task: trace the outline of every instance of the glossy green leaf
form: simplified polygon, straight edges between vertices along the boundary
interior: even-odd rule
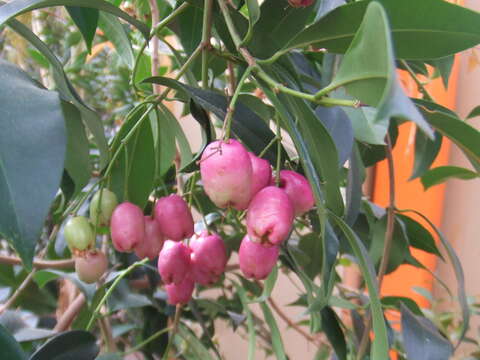
[[[235,287],[238,295],[240,299],[247,318],[248,338],[249,343],[248,350],[248,360],[255,360],[255,353],[257,345],[256,342],[256,335],[255,324],[252,312],[249,308],[246,293],[244,288],[238,284],[239,283],[234,282]]]
[[[20,345],[10,333],[0,324],[0,346],[2,353],[2,357],[9,360],[26,360],[27,358]]]
[[[477,107],[473,108],[467,116],[466,119],[469,119],[480,116],[480,106],[475,106]]]
[[[246,4],[248,9],[248,13],[249,23],[248,31],[244,38],[243,43],[248,43],[253,35],[253,30],[254,26],[258,21],[260,18],[261,12],[258,0],[246,0]]]
[[[71,178],[75,184],[75,190],[74,194],[78,194],[88,183],[91,177],[91,172],[92,168],[89,155],[89,143],[85,132],[85,128],[82,122],[80,113],[74,105],[66,102],[62,102],[63,111],[65,118],[65,122],[67,137],[67,145],[65,163],[65,168]]]
[[[132,47],[131,42],[125,29],[116,16],[105,12],[101,12],[98,26],[103,31],[106,38],[111,41],[115,48],[118,54],[125,64],[127,66],[131,69],[134,67],[135,58]]]
[[[18,253],[27,268],[31,268],[35,247],[51,204],[58,190],[64,166],[66,143],[65,121],[60,98],[58,93],[42,89],[25,73],[15,66],[5,61],[0,61],[0,119],[0,186],[0,231]]]
[[[435,137],[434,140],[429,139],[423,132],[417,131],[415,135],[415,153],[414,166],[410,181],[421,176],[430,168],[437,156],[440,150],[443,138],[439,133],[435,133]]]
[[[480,133],[477,129],[465,122],[455,117],[444,112],[437,111],[433,111],[426,106],[421,106],[422,112],[430,124],[440,133],[454,142],[465,154],[472,164],[475,169],[480,173],[480,145]]]
[[[94,360],[98,354],[100,350],[96,343],[96,338],[90,332],[76,330],[61,333],[50,340],[36,350],[29,360],[60,360],[71,359]]]
[[[444,248],[453,268],[457,282],[457,293],[458,301],[461,307],[462,313],[462,319],[461,332],[458,338],[457,346],[461,343],[469,327],[470,319],[470,309],[466,294],[464,273],[463,270],[462,265],[455,251],[449,242],[444,236],[442,232],[433,224],[431,220],[418,211],[408,209],[410,210],[402,210],[398,212],[411,212],[417,215],[427,222],[438,237]]]
[[[388,347],[387,331],[384,319],[383,312],[379,296],[378,286],[374,270],[364,246],[362,242],[347,224],[343,220],[332,213],[330,213],[330,217],[340,229],[349,243],[356,257],[367,286],[370,299],[370,307],[372,315],[373,330],[375,334],[371,350],[371,359],[388,359]]]
[[[444,57],[433,61],[433,64],[437,69],[442,79],[443,84],[446,89],[448,88],[449,81],[452,71],[455,59],[455,55],[449,55],[451,56]]]
[[[292,136],[300,156],[303,158],[304,154],[299,150],[301,141],[306,148],[305,150],[309,152],[315,170],[315,174],[309,174],[309,170],[305,169],[310,182],[314,182],[315,177],[320,178],[320,183],[323,188],[326,206],[339,215],[343,215],[344,209],[343,199],[340,193],[339,186],[340,178],[338,154],[336,146],[330,134],[322,122],[318,119],[316,115],[309,105],[302,99],[292,97],[279,93],[277,101],[281,101],[290,108],[289,124],[287,128],[292,135],[293,123],[301,117],[302,121],[298,121],[298,126],[299,136]],[[268,97],[273,102],[271,96]]]
[[[155,135],[155,129],[158,136],[154,136],[156,155],[156,162],[157,176],[162,177],[172,165],[175,157],[176,150],[176,146],[174,129],[169,124],[169,119],[166,119],[161,110],[157,109],[149,114],[151,123]]]
[[[34,278],[35,283],[41,288],[42,288],[48,283],[59,278],[65,278],[74,283],[78,288],[85,296],[88,302],[91,302],[94,297],[96,290],[96,284],[87,284],[81,281],[75,273],[70,273],[58,270],[50,269],[46,269],[44,270],[40,270],[35,273]]]
[[[320,107],[320,106],[315,109],[315,114],[320,121],[322,122],[329,133],[336,146],[339,160],[339,166],[343,166],[352,153],[352,148],[354,140],[352,124],[350,119],[340,107]]]
[[[322,328],[324,330],[327,337],[335,352],[336,356],[339,360],[347,360],[347,346],[344,334],[339,324],[339,320],[336,314],[331,307],[327,306],[321,310]]]
[[[397,309],[400,309],[402,305],[407,307],[412,313],[419,316],[423,316],[423,315],[422,311],[417,303],[412,299],[407,297],[395,296],[386,296],[382,297],[381,301],[384,306],[393,307]]]
[[[121,18],[137,28],[144,36],[147,40],[149,37],[149,28],[143,23],[137,20],[110,3],[102,0],[23,0],[21,1],[12,1],[0,7],[0,25],[17,16],[23,13],[42,8],[56,6],[74,6],[101,10],[112,14]]]
[[[412,218],[401,214],[397,214],[397,220],[404,224],[406,233],[409,240],[409,244],[413,247],[427,252],[435,255],[443,259],[443,256],[440,252],[437,247],[434,239],[431,233],[422,225],[418,222]]]
[[[107,163],[108,157],[108,147],[104,132],[103,126],[100,118],[97,113],[86,105],[80,97],[68,79],[63,69],[63,65],[57,58],[44,42],[39,39],[33,32],[24,25],[15,19],[11,19],[7,23],[12,29],[32,44],[50,63],[52,67],[53,77],[60,93],[63,99],[71,102],[77,106],[81,113],[84,122],[92,134],[100,152],[100,160],[102,168]]]
[[[476,45],[480,42],[480,30],[477,25],[480,20],[480,15],[474,11],[445,1],[433,0],[424,0],[420,2],[416,0],[379,0],[386,11],[391,24],[392,34],[395,46],[395,52],[399,58],[410,59],[432,59],[441,58],[469,48]],[[334,53],[345,53],[359,27],[367,7],[372,1],[363,1],[353,2],[337,8],[295,36],[282,51],[282,53],[291,49],[315,44],[317,48],[324,48]],[[462,19],[452,23],[451,19]],[[443,41],[437,41],[440,36]]]
[[[268,145],[275,136],[266,123],[261,119],[252,111],[240,102],[237,102],[232,124],[232,130],[252,151],[258,154]],[[153,77],[145,80],[145,82],[161,84],[185,93],[194,99],[196,103],[206,110],[211,112],[219,119],[223,121],[226,115],[227,104],[227,100],[225,96],[219,93],[208,90],[204,90],[199,88],[195,88],[171,79],[159,77]],[[272,164],[276,162],[276,147],[271,147],[266,153],[264,157],[269,160]]]
[[[433,186],[443,183],[448,180],[453,178],[465,180],[470,180],[478,178],[479,174],[465,168],[453,166],[440,166],[432,169],[425,173],[421,178],[422,185],[423,185],[425,190]]]
[[[404,342],[405,351],[409,360],[448,360],[453,354],[453,348],[449,341],[441,335],[430,320],[413,314],[405,305],[401,305],[402,323],[402,335]]]
[[[391,43],[389,26],[386,14],[381,5],[373,1],[368,7],[363,21],[343,59],[341,64],[331,83],[328,87],[335,88],[343,86],[349,94],[360,100],[361,102],[379,108],[374,121],[376,126],[375,133],[377,139],[383,138],[387,132],[389,121],[392,117],[411,120],[417,124],[428,136],[433,137],[433,131],[410,100],[404,93],[397,79],[393,51]]]
[[[99,17],[99,10],[97,9],[84,7],[70,6],[65,6],[72,19],[77,26],[81,33],[87,46],[88,51],[91,52],[92,44],[96,31],[98,23]]]
[[[260,7],[261,14],[260,18],[253,28],[253,37],[249,43],[248,48],[251,52],[253,56],[260,58],[268,58],[278,50],[284,47],[295,35],[299,31],[304,27],[311,15],[311,9],[308,7],[303,7],[297,8],[290,6],[287,0],[265,0]]]
[[[287,360],[287,356],[286,356],[280,331],[279,331],[277,323],[270,309],[266,303],[262,302],[260,304],[264,317],[265,321],[267,324],[270,330],[271,339],[272,343],[272,349],[274,353],[277,360]]]
[[[387,274],[394,270],[403,263],[409,251],[409,246],[408,239],[404,230],[403,224],[395,221],[392,245],[389,260],[387,267]],[[372,237],[369,252],[369,254],[375,264],[379,263],[383,255],[383,250],[385,246],[385,236],[387,225],[387,215],[385,215],[373,225],[372,232]]]
[[[177,19],[178,26],[179,30],[179,39],[184,49],[187,54],[192,54],[197,47],[200,43],[202,38],[202,32],[198,30],[202,28],[203,9],[195,7],[190,7],[181,13]]]
[[[112,168],[111,177],[111,190],[115,192],[120,202],[125,201],[129,201],[143,208],[146,204],[149,196],[153,189],[156,173],[155,164],[156,166],[154,139],[151,125],[148,117],[148,113],[153,107],[146,109],[142,107],[142,111],[135,112],[131,118],[123,125],[121,130],[118,134],[116,140],[121,141],[127,141],[126,145],[122,147],[112,146],[112,153],[120,152]]]
[[[274,266],[271,272],[267,278],[264,282],[264,286],[263,289],[262,294],[258,297],[248,302],[250,303],[256,303],[263,302],[267,301],[269,297],[270,297],[276,283],[278,275],[278,270],[277,266]]]

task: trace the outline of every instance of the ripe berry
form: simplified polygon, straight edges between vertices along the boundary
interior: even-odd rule
[[[190,240],[192,271],[194,280],[203,285],[210,285],[216,282],[223,272],[224,272],[227,261],[227,254],[224,242],[220,236],[216,234],[209,235],[207,231],[203,231],[199,236],[195,236]]]
[[[111,223],[111,235],[113,244],[116,250],[122,252],[131,252],[136,246],[142,242],[145,236],[145,225],[143,211],[137,206],[128,202],[124,202],[117,206],[112,214]]]
[[[269,275],[276,263],[279,255],[279,248],[276,246],[267,246],[251,241],[247,235],[242,240],[239,251],[239,262],[240,268],[246,278],[250,278],[260,280],[264,279]]]
[[[167,299],[168,303],[172,305],[183,304],[187,304],[192,297],[193,292],[194,288],[194,281],[190,277],[186,277],[181,283],[177,284],[169,284],[165,286],[168,298]]]
[[[164,242],[164,238],[161,232],[160,225],[153,218],[149,216],[144,216],[145,224],[145,236],[143,240],[134,248],[135,254],[141,259],[147,257],[151,260],[155,259],[158,255],[162,248]]]
[[[66,242],[69,247],[71,251],[78,250],[82,251],[94,245],[95,241],[95,237],[94,232],[89,222],[86,217],[80,216],[76,216],[78,217],[71,218],[66,224],[64,228],[64,235]]]
[[[164,283],[167,284],[173,283],[179,285],[190,272],[191,266],[190,255],[191,251],[187,246],[180,242],[176,242],[171,240],[167,240],[159,254],[158,261],[158,271]]]
[[[154,218],[159,224],[162,232],[165,238],[175,241],[180,241],[193,235],[194,231],[194,224],[192,215],[186,202],[179,195],[172,194],[172,195],[158,199],[154,211]]]
[[[248,154],[250,158],[252,166],[252,197],[259,191],[270,184],[272,176],[272,172],[270,164],[267,160],[257,157],[254,153],[249,152]]]
[[[290,198],[293,204],[295,211],[295,215],[298,216],[310,210],[314,206],[315,202],[314,196],[310,184],[306,178],[302,175],[294,171],[286,170],[280,170],[280,186],[287,194]]]
[[[265,245],[278,245],[284,241],[289,235],[294,219],[294,209],[291,201],[287,194],[282,189],[272,186],[268,186],[255,195],[247,211],[247,231],[249,236],[252,241],[261,243]]]
[[[89,284],[92,283],[97,282],[106,271],[108,266],[108,262],[107,258],[103,252],[99,250],[95,250],[93,251],[89,251],[81,256],[75,258],[75,269],[79,279],[84,282]]]
[[[243,210],[247,208],[252,196],[252,165],[248,153],[242,144],[235,140],[231,139],[226,141],[215,141],[209,144],[204,151],[200,163],[200,168],[201,176],[204,187],[206,193],[215,205],[221,208],[225,208],[231,206],[238,210]]]
[[[108,225],[114,210],[118,204],[118,201],[116,195],[108,189],[103,189],[103,190],[96,192],[92,199],[90,203],[90,220],[93,225],[96,225],[98,219],[98,225]]]

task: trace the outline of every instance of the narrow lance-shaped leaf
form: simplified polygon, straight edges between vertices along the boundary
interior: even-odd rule
[[[92,44],[96,31],[98,23],[99,17],[99,11],[96,9],[82,7],[72,6],[67,6],[66,8],[72,19],[77,26],[81,33],[87,46],[88,51],[91,52]]]
[[[471,180],[479,177],[479,174],[465,168],[454,166],[440,166],[432,169],[425,173],[421,178],[422,185],[423,185],[425,190],[433,186],[443,183],[448,180],[453,178],[465,180]]]
[[[345,87],[347,92],[364,103],[379,108],[374,121],[376,136],[382,138],[387,134],[390,118],[394,117],[414,121],[428,136],[433,138],[433,131],[414,105],[404,93],[397,79],[394,61],[394,56],[391,42],[389,26],[385,12],[379,3],[372,2],[368,7],[363,21],[343,59],[341,64],[329,88]]]
[[[415,210],[407,209],[409,210],[397,210],[400,212],[412,212],[419,216],[425,221],[426,221],[435,232],[446,251],[448,257],[452,265],[457,281],[457,292],[458,300],[462,310],[462,318],[463,322],[461,328],[461,332],[458,338],[457,347],[459,346],[469,328],[470,318],[470,310],[465,289],[465,280],[462,265],[458,257],[450,243],[444,236],[442,232],[435,226],[430,219],[421,213]]]
[[[253,315],[251,311],[248,306],[248,302],[246,294],[245,289],[238,284],[239,283],[234,282],[235,287],[242,303],[243,309],[245,310],[247,318],[247,325],[249,336],[248,335],[249,340],[248,353],[248,360],[255,360],[256,340],[256,333],[254,320]]]
[[[442,58],[477,45],[480,41],[480,30],[478,26],[480,19],[480,14],[467,8],[444,1],[432,0],[401,0],[378,0],[386,10],[390,22],[397,56],[406,59],[433,59]],[[348,49],[366,11],[367,7],[373,0],[352,2],[337,8],[296,35],[278,54],[284,53],[294,48],[304,47],[315,44],[317,48],[326,48],[329,52],[338,53],[343,53]],[[459,19],[459,21],[451,21],[451,19]],[[443,41],[437,41],[440,36]]]
[[[369,293],[370,301],[370,306],[372,317],[373,330],[375,334],[371,351],[371,359],[389,359],[388,350],[388,344],[387,331],[386,327],[379,295],[378,285],[375,276],[375,272],[369,258],[363,243],[351,229],[342,219],[331,213],[330,216],[331,218],[341,230],[345,236],[354,252],[357,259]]]
[[[252,151],[258,154],[268,145],[275,136],[266,123],[255,113],[240,102],[237,102],[232,124],[232,130]],[[206,110],[211,112],[218,118],[223,121],[225,117],[228,104],[227,98],[223,95],[219,93],[190,86],[174,80],[162,77],[152,77],[144,80],[147,83],[156,83],[173,88],[186,94],[194,99],[196,103]],[[264,157],[274,164],[276,160],[277,147],[272,147],[266,152]],[[282,147],[282,156],[287,157],[285,150]]]
[[[265,320],[265,321],[270,329],[271,338],[273,351],[275,354],[277,360],[287,360],[287,356],[286,356],[280,331],[279,331],[277,323],[270,309],[266,303],[262,302],[260,304]]]
[[[98,25],[104,33],[105,37],[111,41],[115,48],[118,54],[125,64],[131,69],[133,68],[135,60],[135,56],[132,47],[131,42],[125,29],[116,16],[105,12],[101,12]]]
[[[60,6],[76,6],[84,8],[89,8],[96,9],[108,12],[128,22],[137,28],[144,36],[147,40],[149,37],[149,28],[143,23],[137,20],[110,3],[103,0],[24,0],[20,1],[13,1],[1,6],[0,15],[0,26],[12,18],[26,12],[47,7]]]

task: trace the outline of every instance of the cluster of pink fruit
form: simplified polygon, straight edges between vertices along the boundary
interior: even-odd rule
[[[95,237],[92,225],[110,225],[112,243],[116,250],[122,252],[135,252],[138,257],[154,260],[158,255],[158,270],[166,287],[169,304],[185,304],[190,300],[196,283],[207,286],[216,282],[225,270],[227,254],[223,240],[219,235],[205,231],[195,235],[192,213],[181,195],[172,195],[161,198],[156,202],[152,216],[144,216],[142,209],[129,201],[117,205],[116,195],[104,188],[93,196],[90,206],[90,222],[80,215],[69,220],[64,231],[67,243],[75,256],[76,270],[80,279],[89,283],[97,281],[106,270],[108,262],[104,253],[95,248]],[[233,139],[225,141],[216,141],[209,144],[202,155],[200,166],[201,177],[206,194],[220,208],[232,207],[238,210],[247,210],[247,234],[242,241],[239,251],[239,266],[246,277],[259,280],[267,277],[275,265],[279,255],[279,245],[288,238],[295,217],[303,214],[314,206],[314,198],[310,185],[305,177],[293,171],[283,170],[279,172],[279,183],[276,187],[269,162],[247,151],[241,143]],[[190,238],[187,245],[182,241]]]
[[[158,256],[158,271],[165,285],[170,304],[183,304],[189,301],[193,292],[195,282],[205,285],[213,284],[224,271],[227,261],[227,254],[223,240],[217,235],[203,232],[199,235],[194,235],[194,224],[192,215],[186,202],[178,194],[159,198],[155,205],[153,217],[145,216],[139,207],[129,202],[125,202],[117,206],[112,214],[111,225],[111,236],[114,247],[121,252],[135,252],[138,257],[142,258],[146,257],[153,259]],[[191,237],[188,246],[181,241]]]
[[[216,141],[209,144],[202,155],[200,163],[201,177],[205,191],[211,200],[220,208],[232,207],[238,210],[247,210],[246,224],[247,228],[247,234],[242,241],[239,251],[239,264],[243,273],[247,278],[264,279],[269,275],[276,263],[279,255],[279,245],[288,238],[295,217],[303,214],[314,206],[314,197],[310,185],[304,176],[294,171],[284,170],[279,171],[279,187],[275,186],[269,162],[247,151],[241,143],[233,139],[226,141]]]

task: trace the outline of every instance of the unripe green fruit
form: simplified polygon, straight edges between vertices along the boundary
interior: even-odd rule
[[[95,236],[92,228],[87,218],[82,216],[78,216],[70,219],[67,223],[64,228],[64,235],[66,242],[69,247],[71,251],[78,250],[82,251],[93,245],[95,241]]]
[[[103,189],[103,190],[96,192],[92,199],[90,203],[90,219],[93,225],[97,225],[97,217],[98,219],[98,225],[108,225],[115,207],[118,205],[118,201],[116,195],[108,189]]]

